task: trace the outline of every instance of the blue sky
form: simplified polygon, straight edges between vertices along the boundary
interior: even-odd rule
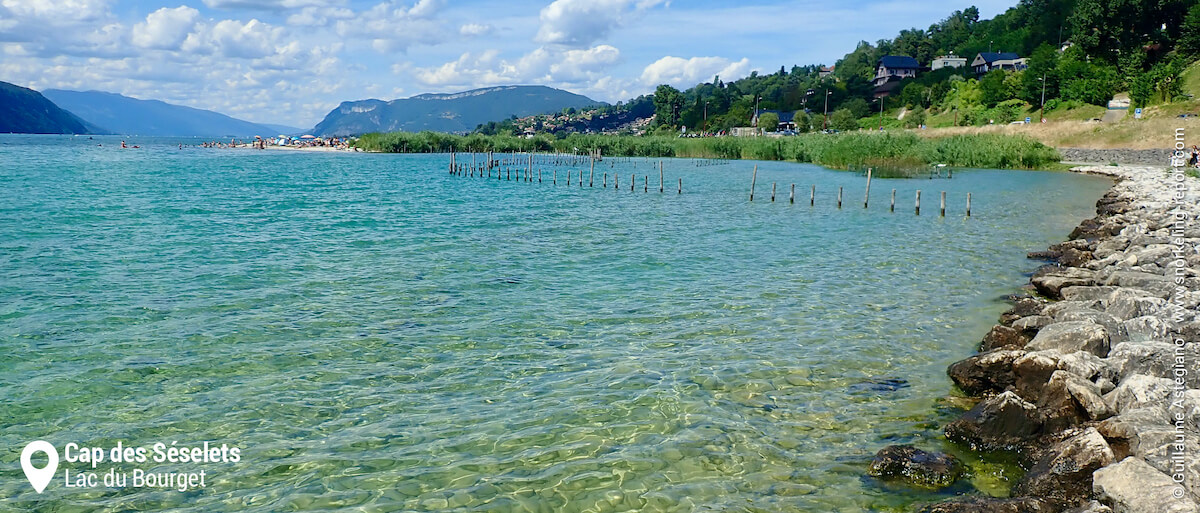
[[[449,92],[502,84],[539,84],[562,88],[611,103],[646,93],[662,82],[685,88],[718,74],[730,80],[795,64],[831,64],[860,41],[894,37],[901,28],[926,27],[956,10],[975,5],[988,18],[1014,5],[1016,0],[980,0],[970,3],[869,0],[760,0],[739,2],[646,0],[511,0],[507,1],[389,0],[0,0],[0,80],[36,89],[96,89],[210,109],[252,121],[311,127],[341,101],[370,98],[393,99],[429,92]]]

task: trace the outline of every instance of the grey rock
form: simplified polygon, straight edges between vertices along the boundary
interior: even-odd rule
[[[1061,321],[1090,321],[1104,326],[1111,339],[1115,335],[1124,333],[1122,321],[1114,316],[1094,309],[1071,309],[1060,312],[1055,319]]]
[[[1042,328],[1026,347],[1034,351],[1040,350],[1055,349],[1065,354],[1077,351],[1086,351],[1101,357],[1107,356],[1109,349],[1109,336],[1107,331],[1102,325],[1089,321],[1070,321],[1052,324]]]
[[[1179,499],[1172,495],[1178,487],[1169,477],[1137,457],[1129,457],[1117,463],[1101,469],[1093,474],[1093,492],[1100,501],[1111,506],[1116,513],[1200,513],[1200,506],[1186,494]]]
[[[1042,416],[1035,406],[1009,390],[998,395],[983,400],[959,419],[948,424],[944,430],[948,439],[967,444],[977,450],[992,450],[1013,449],[1033,438],[1040,432],[1042,425]]]
[[[1045,452],[1016,485],[1014,492],[1019,495],[1035,496],[1062,506],[1077,506],[1089,496],[1093,487],[1092,476],[1094,472],[1116,460],[1113,452],[1104,438],[1095,428],[1069,430]]]
[[[1064,300],[1048,304],[1042,311],[1042,315],[1049,316],[1056,319],[1067,312],[1079,310],[1093,310],[1103,306],[1103,300],[1082,300],[1068,301]]]
[[[1107,299],[1111,293],[1117,289],[1117,287],[1105,286],[1072,286],[1061,289],[1060,292],[1064,300],[1073,301],[1091,301]]]
[[[1176,346],[1170,343],[1151,341],[1140,342],[1124,342],[1116,345],[1105,360],[1117,373],[1118,377],[1122,380],[1138,374],[1154,377],[1169,377],[1175,362]],[[1185,344],[1182,356],[1186,363],[1200,361],[1200,344]],[[1200,388],[1200,373],[1188,372],[1184,377],[1188,388]]]
[[[982,340],[980,346],[980,351],[989,351],[1000,348],[1014,348],[1018,349],[1022,347],[1032,339],[1031,335],[1021,330],[1012,327],[1001,325],[995,325],[985,336]]]
[[[1106,312],[1121,320],[1126,320],[1138,317],[1162,313],[1166,300],[1145,291],[1136,289],[1117,289],[1106,299],[1104,307]]]
[[[1161,275],[1135,271],[1115,271],[1108,275],[1102,284],[1133,288],[1137,288],[1145,290],[1160,296],[1170,292],[1173,286],[1169,279]]]
[[[1029,333],[1035,333],[1043,327],[1050,324],[1055,321],[1051,317],[1039,315],[1020,318],[1012,324],[1012,328]]]
[[[989,391],[1001,391],[1012,385],[1015,380],[1012,370],[1012,362],[1026,353],[1020,350],[997,349],[962,360],[951,365],[948,369],[948,375],[961,389],[969,394],[977,394]]]
[[[1063,513],[1113,513],[1112,509],[1095,500],[1091,500],[1085,504],[1069,510]]]
[[[1102,420],[1112,416],[1113,412],[1103,398],[1098,387],[1093,383],[1066,371],[1059,370],[1054,372],[1049,380],[1038,394],[1036,405],[1043,421],[1043,432],[1052,433],[1076,426],[1090,420]]]
[[[1142,316],[1127,320],[1122,323],[1122,329],[1128,340],[1135,341],[1145,341],[1162,340],[1166,339],[1170,330],[1170,326],[1162,317],[1154,316]]]
[[[1095,284],[1095,273],[1085,269],[1069,267],[1053,270],[1033,277],[1031,281],[1038,292],[1053,299],[1062,299],[1060,292],[1062,288],[1074,286],[1089,286]]]
[[[1161,406],[1165,403],[1165,399],[1171,394],[1173,382],[1169,379],[1153,377],[1141,374],[1136,374],[1123,379],[1114,390],[1103,397],[1113,411],[1120,413],[1145,406]]]

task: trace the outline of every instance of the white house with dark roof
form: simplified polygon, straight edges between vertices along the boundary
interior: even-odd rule
[[[972,62],[972,66],[976,73],[982,75],[996,69],[1001,69],[1007,71],[1017,71],[1027,68],[1026,59],[1019,57],[1018,54],[1010,52],[980,52]]]
[[[884,56],[879,61],[877,67],[877,74],[874,80],[873,84],[878,87],[892,80],[902,80],[908,78],[915,78],[920,68],[920,66],[914,58],[907,56]]]
[[[967,66],[967,58],[959,57],[951,53],[952,54],[937,57],[931,61],[930,71],[935,71],[944,68],[961,68]]]

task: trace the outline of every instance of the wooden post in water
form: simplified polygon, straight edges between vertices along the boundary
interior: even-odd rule
[[[919,216],[920,214],[920,208],[921,190],[917,190],[916,193],[915,214]]]
[[[940,199],[940,216],[945,218],[946,202],[946,192],[941,190]]]
[[[815,184],[813,184],[811,189],[810,196],[810,206],[815,206]]]
[[[542,180],[541,169],[539,166],[537,173],[538,171],[538,183],[542,183]]]
[[[619,175],[618,173],[614,173],[614,190],[619,190]]]
[[[607,172],[606,172],[604,173],[603,174],[603,179],[602,186],[605,188],[607,188]]]
[[[682,178],[679,178],[679,183],[678,194],[682,195]]]
[[[757,170],[757,165],[755,165],[753,171],[752,177],[752,181],[750,195],[750,201],[753,201]]]
[[[967,192],[966,205],[966,216],[969,217],[971,216],[971,193]]]
[[[839,186],[839,188],[837,198],[837,206],[839,209],[842,208],[843,191],[843,187]]]
[[[589,187],[593,187],[594,185],[594,173],[595,161],[594,158],[591,162],[590,168],[589,179]]]
[[[636,176],[635,174],[631,174],[630,179],[630,191],[634,193],[636,182]]]
[[[868,168],[867,173],[867,179],[866,190],[864,198],[864,209],[868,208],[869,203],[869,199],[870,189],[872,177],[872,169]]]
[[[555,169],[552,174],[552,184],[555,185],[557,184],[557,170]]]
[[[771,202],[775,202],[776,190],[776,183],[774,182],[772,183],[771,198]]]
[[[661,160],[660,160],[659,164],[660,178],[660,193],[664,193],[664,181],[663,164]]]
[[[891,193],[891,197],[890,212],[894,212],[895,210],[895,205],[896,189],[892,189]]]
[[[795,200],[795,185],[796,184],[792,183],[790,189],[790,191],[789,200],[791,204],[794,204]]]

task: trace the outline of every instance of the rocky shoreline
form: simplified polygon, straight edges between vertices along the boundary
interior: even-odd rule
[[[1097,202],[1097,216],[1080,224],[1068,241],[1028,256],[1050,261],[1033,275],[1030,294],[1013,298],[1014,304],[984,338],[978,354],[949,366],[948,373],[961,390],[982,399],[969,411],[943,428],[948,439],[980,451],[1015,451],[1027,473],[1014,485],[1011,498],[961,497],[923,507],[922,512],[1062,512],[1083,513],[1200,512],[1200,230],[1200,181],[1160,167],[1096,166],[1075,168],[1077,172],[1104,174],[1118,179],[1112,189]],[[954,466],[933,455],[902,446],[882,449],[871,469],[873,476],[901,478],[921,475],[921,484],[946,480],[936,473]],[[904,473],[889,473],[878,469],[904,469]]]
[[[1058,150],[1064,162],[1093,163],[1105,164],[1116,163],[1124,165],[1154,165],[1168,161],[1173,150],[1168,149],[1133,150],[1127,149],[1097,149],[1059,148]]]

